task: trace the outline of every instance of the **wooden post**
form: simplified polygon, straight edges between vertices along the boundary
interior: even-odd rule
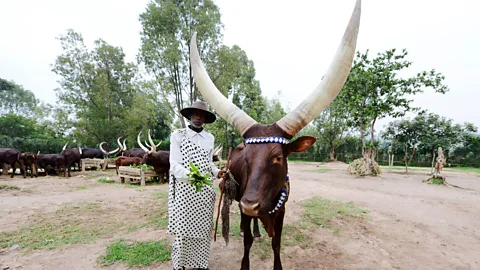
[[[81,163],[82,163],[81,167],[82,169],[82,173],[85,173],[85,166],[86,168],[85,163],[84,165],[82,161]]]
[[[140,171],[141,179],[141,185],[142,187],[145,186],[145,174],[143,170]]]

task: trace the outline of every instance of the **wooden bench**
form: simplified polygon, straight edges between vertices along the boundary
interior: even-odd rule
[[[87,167],[92,168],[90,167],[95,167],[97,171],[104,163],[104,160],[102,159],[92,159],[86,158],[88,159],[81,159],[81,162],[82,172],[86,172],[85,171]]]
[[[117,160],[115,159],[104,159],[103,168],[103,170],[106,170],[109,166],[110,164],[114,169],[116,166],[115,161]]]
[[[126,166],[119,166],[118,175],[120,177],[121,183],[125,183],[125,178],[128,178],[130,183],[130,179],[134,179],[140,181],[141,185],[141,186],[145,186],[145,182],[146,178],[155,176],[159,176],[152,170],[142,170],[139,168],[133,168]]]

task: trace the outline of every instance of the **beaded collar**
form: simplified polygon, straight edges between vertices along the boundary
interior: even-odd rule
[[[282,189],[280,197],[278,202],[274,209],[268,212],[270,214],[272,214],[279,210],[280,208],[288,198],[289,192],[289,176],[287,175],[284,189]]]
[[[288,144],[290,141],[288,139],[281,137],[274,136],[270,137],[256,137],[246,138],[245,140],[245,144],[249,144],[268,143],[273,143]]]

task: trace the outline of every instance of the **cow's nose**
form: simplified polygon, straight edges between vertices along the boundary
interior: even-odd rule
[[[240,204],[241,204],[242,210],[243,213],[249,216],[254,216],[254,217],[258,216],[258,211],[260,207],[259,203],[254,203],[254,204],[246,202],[245,202],[242,200]]]

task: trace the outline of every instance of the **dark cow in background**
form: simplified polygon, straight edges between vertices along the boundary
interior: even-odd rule
[[[102,159],[105,157],[100,149],[92,148],[81,148],[82,153],[81,156],[82,159],[86,158],[93,159],[93,158]]]
[[[128,149],[126,143],[127,138],[123,141],[123,145],[120,141],[121,136],[120,138],[117,139],[117,142],[120,148],[120,152],[119,152],[121,156],[132,157],[138,157],[143,158],[144,154],[145,156],[146,151],[141,148],[136,148]]]
[[[251,222],[254,217],[260,219],[267,233],[272,239],[272,247],[274,255],[273,269],[278,270],[283,270],[280,257],[281,239],[286,206],[290,190],[287,159],[289,154],[308,150],[315,143],[316,138],[308,136],[303,136],[291,141],[299,132],[322,112],[336,97],[344,85],[350,71],[355,53],[356,44],[359,28],[361,9],[361,0],[357,0],[356,5],[344,35],[330,66],[317,87],[311,94],[292,111],[275,123],[266,125],[258,123],[224,96],[211,80],[200,58],[196,42],[196,32],[192,37],[190,47],[190,56],[192,72],[197,86],[203,97],[219,115],[237,129],[244,139],[242,144],[236,147],[229,169],[238,184],[235,200],[241,203],[241,225],[244,231],[244,253],[241,265],[241,270],[250,269],[249,253],[253,242],[253,237],[251,231]]]
[[[48,176],[48,170],[49,166],[54,169],[56,169],[56,175],[60,177],[60,172],[62,168],[64,173],[63,172],[64,177],[66,177],[66,173],[65,156],[61,154],[42,154],[38,153],[37,156],[37,160],[38,168],[43,168]]]
[[[68,177],[71,177],[71,173],[70,175],[71,168],[75,163],[80,164],[81,157],[82,153],[82,151],[80,147],[74,148],[66,149],[67,143],[63,148],[62,152],[61,153],[64,157],[65,158],[65,162],[66,170],[68,170]]]
[[[157,144],[156,146],[150,136],[150,130],[148,130],[148,137],[150,144],[150,150],[142,144],[140,140],[141,132],[137,135],[137,142],[142,148],[146,153],[143,157],[142,163],[154,167],[154,171],[160,176],[160,183],[164,183],[166,177],[167,184],[169,180],[169,167],[170,169],[169,157],[170,151],[156,151]]]
[[[18,163],[20,164],[20,168],[24,178],[26,178],[26,173],[24,163],[22,158],[21,157],[21,153],[18,149],[12,148],[0,148],[0,164],[5,164],[3,163],[10,165],[12,169],[12,173],[11,178],[13,178],[15,174],[16,168],[16,164]]]
[[[35,169],[35,176],[38,177],[38,164],[37,155],[31,152],[25,152],[23,153],[22,153],[20,158],[22,159],[25,167],[25,170],[30,170],[31,179],[32,177],[33,179],[34,167]]]

